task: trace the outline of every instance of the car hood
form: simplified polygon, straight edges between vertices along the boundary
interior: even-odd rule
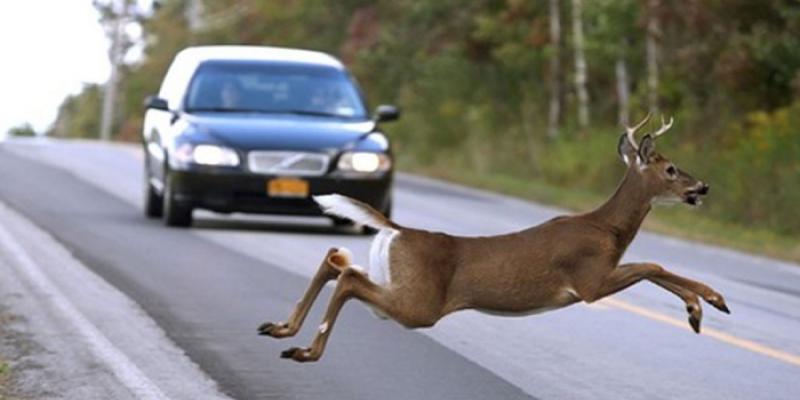
[[[376,124],[372,121],[350,121],[308,116],[258,115],[243,114],[231,115],[187,115],[185,117],[187,123],[193,127],[192,131],[203,136],[208,136],[222,144],[243,150],[284,150],[307,151],[324,151],[340,149],[353,142],[366,133],[373,131]],[[385,148],[376,148],[368,143],[359,142],[356,147],[361,148],[367,147],[371,150],[385,150]]]

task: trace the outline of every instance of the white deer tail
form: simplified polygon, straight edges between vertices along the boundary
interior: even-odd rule
[[[356,223],[368,226],[379,230],[388,229],[398,229],[399,226],[387,218],[378,211],[363,202],[338,194],[332,194],[330,195],[323,195],[313,196],[314,201],[319,204],[325,214],[346,218]]]

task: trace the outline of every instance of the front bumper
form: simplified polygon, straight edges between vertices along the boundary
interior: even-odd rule
[[[387,212],[391,202],[391,191],[393,174],[389,172],[380,177],[360,178],[351,178],[335,176],[299,177],[309,183],[309,197],[299,198],[273,197],[268,195],[267,186],[269,181],[279,176],[250,174],[235,170],[209,170],[171,170],[172,188],[176,201],[193,208],[202,208],[222,213],[239,212],[265,214],[301,215],[322,215],[321,210],[310,196],[317,195],[336,193],[357,199],[382,212]]]

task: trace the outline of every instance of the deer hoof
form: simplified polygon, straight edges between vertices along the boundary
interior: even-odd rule
[[[272,322],[267,322],[259,326],[258,331],[258,335],[269,336],[279,338],[285,337],[290,335],[288,324],[283,323],[279,324],[271,323]]]
[[[281,353],[281,358],[291,359],[295,361],[300,362],[316,361],[319,357],[313,357],[310,349],[295,347],[286,350]]]
[[[688,304],[686,308],[689,315],[689,322],[695,333],[700,333],[700,329],[702,317],[702,310],[698,304]]]
[[[701,325],[701,319],[693,315],[689,315],[689,322],[694,331],[698,334],[700,333]]]
[[[727,314],[730,314],[730,311],[725,302],[722,296],[717,294],[712,296],[706,301],[717,309]]]

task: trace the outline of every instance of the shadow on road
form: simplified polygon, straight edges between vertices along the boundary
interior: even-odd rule
[[[352,227],[337,227],[322,223],[305,222],[295,220],[289,221],[256,219],[226,218],[212,217],[214,218],[195,217],[191,229],[223,230],[233,230],[253,232],[261,231],[267,232],[309,234],[310,235],[361,236],[367,236],[360,233],[360,230]]]

